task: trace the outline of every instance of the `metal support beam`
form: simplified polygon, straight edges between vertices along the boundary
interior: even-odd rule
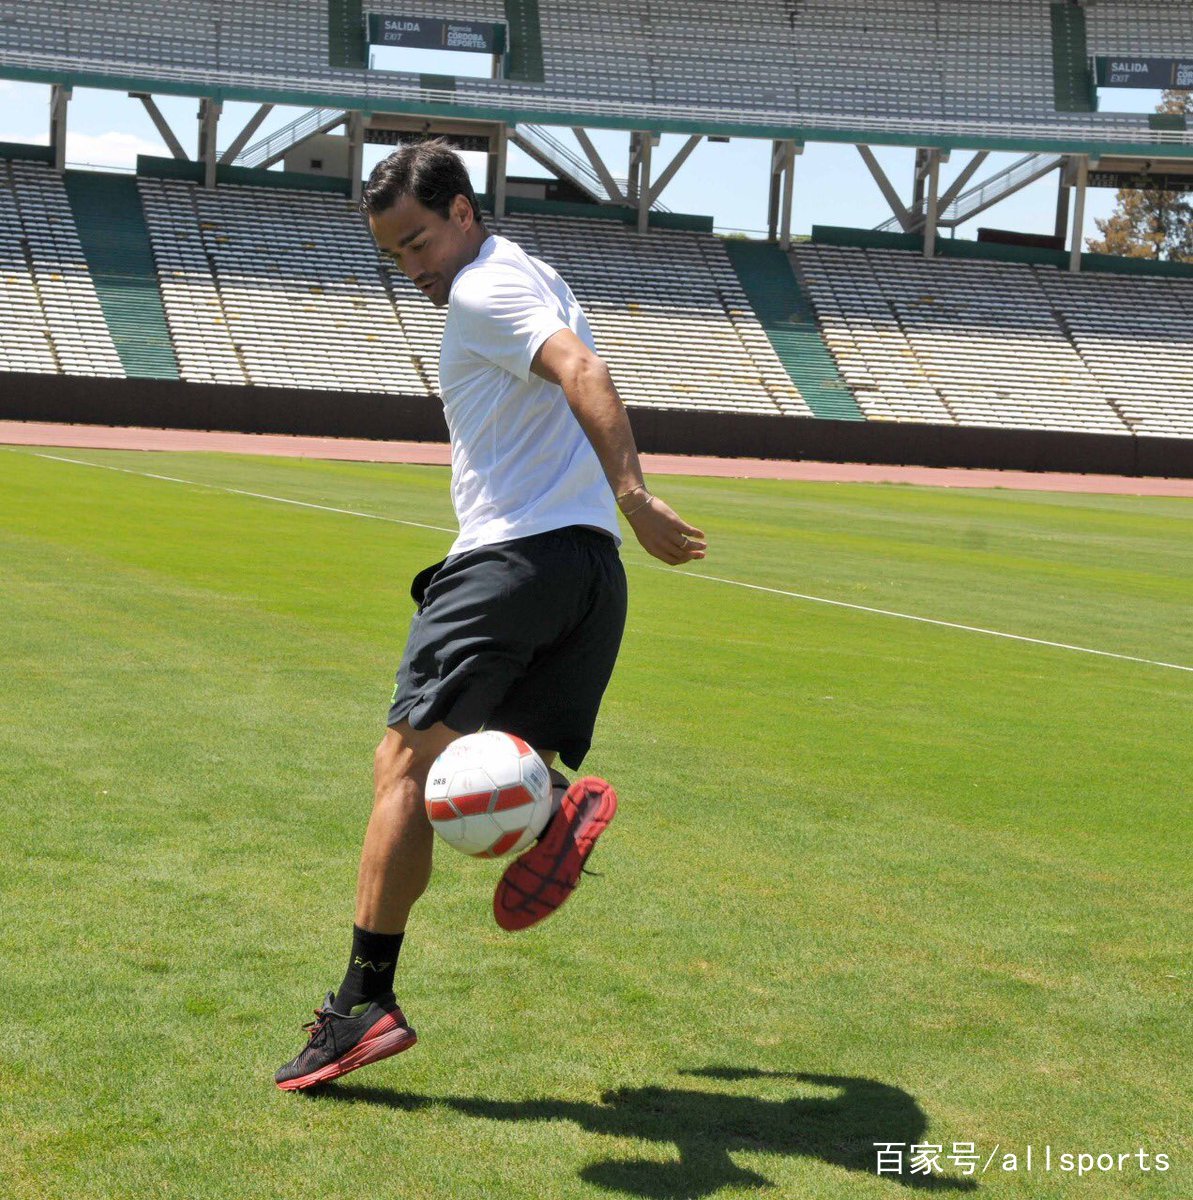
[[[67,120],[67,109],[74,90],[70,87],[56,84],[52,86],[50,104],[50,139],[49,144],[53,153],[53,168],[60,174],[64,172],[66,160]]]
[[[172,154],[178,160],[189,161],[185,151],[166,120],[157,107],[151,95],[147,93],[128,93],[130,98],[139,99],[142,103]]]
[[[200,100],[198,115],[198,132],[197,159],[204,164],[204,186],[210,189],[216,186],[218,156],[217,145],[218,122],[222,109],[222,102],[205,97]]]
[[[911,215],[900,199],[896,191],[868,145],[858,145],[857,150],[862,158],[904,232],[911,232],[914,223]]]
[[[607,192],[609,200],[615,203],[623,204],[627,202],[627,198],[618,185],[601,156],[583,128],[573,127],[572,131],[582,149]]]
[[[649,215],[651,204],[651,159],[654,136],[649,132],[644,132],[641,137],[639,160],[640,170],[638,182],[638,211],[637,228],[639,233],[647,232],[649,225]]]
[[[351,199],[354,204],[359,204],[363,193],[363,158],[365,123],[365,114],[356,110],[349,115],[346,130],[349,143],[348,169],[351,188]]]
[[[935,256],[937,229],[939,210],[939,183],[940,157],[938,150],[930,150],[927,177],[927,209],[924,233],[924,257],[930,259]]]
[[[249,141],[271,111],[274,105],[270,104],[262,104],[218,160],[220,165],[229,165],[233,163],[237,156]]]
[[[649,203],[651,207],[656,203],[665,188],[702,139],[702,135],[691,135],[661,174],[655,184],[650,188]]]
[[[1087,190],[1090,159],[1088,155],[1081,155],[1077,161],[1077,174],[1075,203],[1073,216],[1072,237],[1069,268],[1071,273],[1079,273],[1081,268],[1081,259],[1083,243],[1086,194]]]
[[[777,240],[781,199],[782,173],[781,171],[783,141],[773,140],[769,177],[768,216],[768,240],[773,241]]]
[[[790,249],[794,185],[794,173],[796,157],[803,152],[803,144],[792,141],[788,141],[783,144],[783,188],[778,232],[780,249],[785,252]]]
[[[939,212],[947,209],[961,193],[979,167],[983,164],[989,155],[990,151],[978,151],[973,156],[953,182],[940,197],[938,204]],[[947,161],[947,157],[942,157],[941,162]]]
[[[1070,189],[1066,182],[1066,164],[1063,164],[1059,172],[1056,216],[1054,236],[1063,242],[1067,239],[1069,218],[1070,200]]]
[[[625,189],[625,198],[628,205],[635,208],[638,204],[639,196],[639,183],[641,171],[641,144],[643,135],[636,131],[630,131],[629,156]]]
[[[922,148],[916,148],[915,157],[911,210],[918,213],[923,211],[924,201],[925,180],[927,175],[927,157],[931,152]]]
[[[772,145],[768,214],[768,238],[772,241],[778,241],[785,251],[789,246],[793,194],[794,158],[803,152],[803,143],[790,140],[773,140]]]
[[[497,129],[490,141],[489,160],[489,193],[493,200],[494,217],[499,220],[505,216],[506,209],[507,187],[508,128],[503,122]]]

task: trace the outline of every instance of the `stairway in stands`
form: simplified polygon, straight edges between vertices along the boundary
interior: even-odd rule
[[[1051,8],[1051,22],[1054,83],[1054,100],[1057,112],[1097,112],[1097,97],[1089,64],[1086,16],[1084,7],[1068,3],[1052,3]]]
[[[803,398],[817,417],[850,420],[865,420],[864,416],[842,378],[818,328],[814,314],[798,283],[791,260],[773,243],[725,239],[724,246],[753,308],[777,355]]]
[[[77,229],[100,304],[127,377],[176,379],[180,377],[162,302],[155,262],[135,180],[132,176],[67,171],[65,183]]]
[[[328,28],[329,66],[364,69],[367,65],[367,51],[366,26],[362,0],[328,0]]]

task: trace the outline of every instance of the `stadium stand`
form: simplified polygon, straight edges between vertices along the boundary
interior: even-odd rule
[[[863,420],[864,416],[839,373],[816,324],[815,316],[784,252],[776,244],[735,238],[724,241],[724,246],[753,307],[775,351],[806,404],[817,417],[847,420]]]
[[[764,244],[733,243],[693,230],[655,229],[641,236],[621,221],[537,211],[512,213],[492,226],[559,268],[588,312],[597,342],[631,408],[845,418],[976,427],[1193,438],[1193,279],[1090,273],[1073,276],[1052,265],[947,259],[928,261],[912,250],[810,243],[794,246],[789,259]],[[152,355],[126,372],[87,267],[68,196],[94,204],[94,183],[106,197],[133,196],[152,253],[178,376],[190,382],[424,396],[436,394],[438,350],[444,318],[376,249],[362,220],[343,194],[294,188],[224,185],[210,191],[190,181],[142,176],[135,181],[68,171],[65,183],[46,163],[0,158],[0,370],[85,375],[151,374]],[[115,234],[131,223],[112,203],[106,219]]]
[[[497,21],[509,17],[515,36],[542,51],[542,83],[530,69],[501,80],[459,77],[431,82],[416,74],[347,67],[330,34],[328,0],[239,0],[237,4],[127,0],[117,8],[74,0],[0,0],[0,66],[51,81],[81,80],[150,88],[155,82],[251,98],[388,110],[428,103],[446,115],[459,106],[487,110],[496,119],[516,120],[530,110],[543,122],[554,112],[562,123],[683,121],[692,131],[727,132],[797,126],[871,136],[984,136],[1035,149],[1031,139],[1069,138],[1079,143],[1193,146],[1188,130],[1152,129],[1146,115],[1057,111],[1051,0],[774,0],[757,0],[729,9],[713,0],[670,6],[618,0],[595,7],[580,0],[496,3],[492,0],[409,0],[404,13]],[[1165,45],[1166,52],[1193,45],[1193,6],[1101,2],[1089,9],[1094,34],[1090,53],[1115,53],[1137,11],[1143,31],[1131,35],[1131,46]],[[353,8],[340,5],[343,19],[360,27]],[[526,48],[511,49],[511,63]]]
[[[127,376],[137,378],[178,379],[178,368],[160,296],[156,267],[134,178],[115,173],[71,172],[64,177],[77,231],[103,314]]]
[[[320,193],[245,187],[202,188],[187,182],[141,179],[140,184],[172,331],[188,339],[179,354],[184,379],[400,394],[423,394],[434,390],[400,322],[378,272],[378,257],[366,229],[344,198]]]
[[[1131,57],[1193,57],[1193,15],[1188,4],[1175,3],[1170,0],[1098,0],[1086,6],[1089,53],[1096,55]]]
[[[496,229],[557,268],[569,283],[589,317],[599,352],[606,358],[628,405],[811,415],[757,320],[720,239],[708,234],[676,230],[656,230],[641,236],[620,222],[518,214],[495,223]]]
[[[125,373],[105,320],[83,254],[62,178],[42,162],[0,158],[0,370],[119,377]]]
[[[809,244],[795,247],[791,254],[816,310],[829,348],[868,419],[1193,438],[1193,280],[1137,279],[1093,274],[1072,276],[1052,266],[988,262],[928,261],[912,252]]]
[[[225,186],[209,191],[189,182],[144,178],[139,182],[183,379],[402,394],[435,394],[438,354],[444,316],[376,252],[365,225],[342,196],[285,189]],[[559,268],[586,308],[600,351],[608,358],[628,404],[810,415],[753,313],[719,238],[685,231],[654,231],[641,238],[620,222],[518,214],[491,225]]]
[[[1155,280],[1094,274],[1071,276],[1060,272],[1041,269],[1035,273],[1061,324],[1098,386],[1136,434],[1173,437],[1193,437],[1193,279]]]

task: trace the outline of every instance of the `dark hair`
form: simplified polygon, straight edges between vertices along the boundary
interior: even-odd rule
[[[374,215],[386,211],[404,196],[410,195],[420,204],[446,219],[449,215],[452,202],[457,195],[463,195],[471,206],[476,220],[481,221],[481,211],[464,163],[444,137],[405,143],[375,166],[364,188],[360,207],[363,214]]]

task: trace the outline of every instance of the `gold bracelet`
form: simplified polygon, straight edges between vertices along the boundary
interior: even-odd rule
[[[643,503],[635,508],[628,512],[623,511],[623,515],[628,519],[648,507],[653,499],[653,495],[648,495]]]
[[[630,489],[622,494],[616,496],[616,502],[620,508],[620,506],[623,500],[637,492],[642,491],[646,491],[646,486],[643,484]]]

